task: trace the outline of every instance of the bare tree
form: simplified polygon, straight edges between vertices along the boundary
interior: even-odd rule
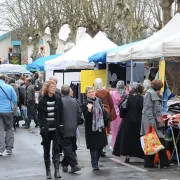
[[[163,26],[167,24],[171,19],[172,17],[172,12],[171,14],[172,10],[172,5],[174,2],[174,0],[159,0],[159,5],[160,5],[162,9],[163,19]]]
[[[82,11],[83,13],[82,6],[82,0],[62,0],[63,4],[65,16],[66,17],[64,22],[69,25],[69,27],[71,31],[67,40],[67,42],[71,42],[76,43],[76,41],[77,31],[79,27],[83,26],[82,23]]]
[[[61,0],[44,0],[44,8],[47,26],[48,28],[49,26],[51,36],[51,40],[49,41],[48,42],[50,49],[50,55],[56,54],[57,48],[58,48],[59,34],[61,28],[64,23],[65,19],[64,9],[63,4]]]
[[[38,59],[39,49],[39,42],[43,35],[46,27],[45,18],[44,20],[43,5],[42,7],[43,0],[35,1],[37,0],[4,0],[4,2],[0,9],[2,9],[1,14],[3,15],[5,24],[7,26],[19,35],[20,39],[21,40],[23,45],[28,43],[28,39],[31,35],[32,38],[33,50],[33,52],[31,56],[34,61],[37,57]]]
[[[177,4],[177,12],[180,13],[180,0],[176,0]],[[176,9],[175,8],[175,10],[176,10]]]

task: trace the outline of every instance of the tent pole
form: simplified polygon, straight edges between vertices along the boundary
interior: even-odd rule
[[[95,70],[99,70],[99,63],[95,63]]]
[[[63,71],[63,85],[64,83],[64,69]]]
[[[107,88],[109,83],[107,82],[109,81],[108,76],[109,69],[109,65],[110,64],[106,63],[106,86]]]
[[[131,86],[133,86],[133,60],[131,60]]]

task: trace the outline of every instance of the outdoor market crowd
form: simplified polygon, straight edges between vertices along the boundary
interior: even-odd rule
[[[51,163],[51,158],[50,153],[52,140],[52,158],[54,166],[54,175],[57,179],[61,177],[59,170],[61,164],[63,172],[68,172],[68,167],[71,167],[70,173],[74,173],[81,170],[81,166],[78,164],[76,156],[77,145],[76,145],[78,126],[84,124],[85,128],[86,148],[90,150],[92,169],[98,172],[99,168],[99,158],[106,156],[106,147],[109,135],[113,137],[110,144],[113,151],[113,155],[120,156],[125,156],[125,163],[129,163],[131,157],[136,157],[144,159],[144,167],[148,168],[152,168],[156,167],[154,160],[155,155],[145,155],[141,146],[140,137],[145,135],[150,127],[155,131],[162,145],[165,147],[164,132],[163,133],[164,123],[162,116],[162,95],[160,91],[164,84],[159,80],[145,80],[143,84],[136,83],[133,87],[121,80],[117,80],[111,83],[110,89],[104,87],[103,82],[100,78],[94,79],[94,85],[86,87],[86,101],[81,103],[78,99],[74,98],[72,88],[68,85],[62,85],[61,89],[57,89],[57,78],[53,76],[49,80],[45,82],[42,73],[35,73],[33,77],[24,75],[18,76],[7,76],[0,74],[0,156],[2,156],[5,150],[8,155],[12,154],[14,143],[14,131],[19,125],[19,120],[23,120],[26,122],[23,125],[25,129],[31,128],[31,120],[33,119],[35,123],[35,127],[39,127],[42,140],[42,144],[44,152],[44,160],[47,180],[52,178],[50,167]],[[159,150],[160,167],[162,168],[171,166],[166,152],[166,148]],[[60,163],[60,155],[64,154],[63,160]]]

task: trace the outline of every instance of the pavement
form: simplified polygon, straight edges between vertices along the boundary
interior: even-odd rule
[[[64,173],[61,170],[62,179],[67,180],[104,180],[167,180],[180,180],[179,176],[180,172],[178,169],[177,165],[173,165],[168,169],[159,169],[161,168],[153,169],[144,169],[142,159],[132,158],[129,164],[124,163],[125,157],[116,157],[112,155],[112,152],[108,151],[106,157],[100,159],[100,171],[93,171],[91,167],[89,151],[85,147],[84,131],[84,127],[82,125],[80,128],[80,142],[78,142],[79,148],[77,152],[77,157],[78,161],[82,168],[82,170],[76,174]],[[34,125],[32,125],[30,130],[26,130],[21,127],[19,127],[15,133],[15,142],[12,156],[9,156],[4,153],[4,156],[0,157],[0,180],[45,180],[45,169],[43,159],[43,150],[41,144],[41,137],[39,134],[39,129],[34,127]],[[53,175],[53,164],[52,167],[51,165]]]

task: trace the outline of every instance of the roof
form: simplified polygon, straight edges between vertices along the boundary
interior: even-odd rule
[[[11,36],[11,32],[7,32],[9,33],[6,33],[0,36],[0,41],[1,41]]]

